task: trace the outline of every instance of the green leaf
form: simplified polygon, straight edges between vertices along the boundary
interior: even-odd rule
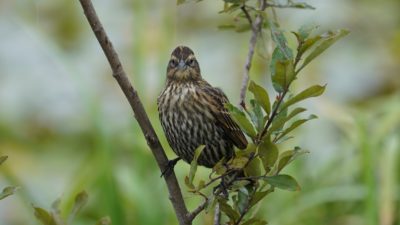
[[[8,156],[1,156],[0,159],[0,165],[3,163],[7,160]]]
[[[249,184],[250,184],[250,181],[246,180],[236,180],[238,181],[234,181],[230,187],[230,190],[235,191],[236,191],[244,187]]]
[[[191,190],[195,190],[197,188],[193,185],[194,184],[189,182],[189,177],[187,176],[185,176],[184,181],[186,186]]]
[[[83,207],[88,201],[88,195],[86,191],[82,191],[75,196],[75,200],[73,208],[68,218],[69,225],[70,224],[71,224],[73,220]]]
[[[291,191],[296,191],[300,190],[300,187],[296,180],[292,177],[288,175],[274,175],[276,176],[264,177],[263,180],[264,180],[271,185],[277,188],[278,188]]]
[[[284,109],[280,111],[274,119],[272,123],[270,128],[268,130],[265,136],[266,137],[268,137],[274,132],[281,130],[287,121],[288,120],[287,113],[287,109]]]
[[[234,210],[231,206],[227,204],[226,200],[221,198],[218,198],[218,202],[220,206],[221,211],[225,213],[231,220],[236,221],[240,216],[238,212]]]
[[[0,200],[1,200],[11,195],[13,195],[18,188],[19,187],[11,186],[7,186],[9,187],[5,187],[0,194]]]
[[[268,223],[264,220],[261,220],[256,218],[252,218],[248,220],[244,223],[240,225],[265,225]]]
[[[38,207],[33,207],[34,209],[34,214],[37,219],[44,225],[57,225],[54,219],[50,213],[43,209]]]
[[[229,164],[231,168],[236,169],[240,169],[244,168],[244,167],[247,163],[249,159],[247,157],[243,156],[237,156],[231,160]]]
[[[192,186],[193,185],[193,181],[196,173],[198,164],[197,161],[200,155],[205,147],[205,145],[201,145],[195,149],[194,157],[191,163],[189,175],[189,182]]]
[[[296,73],[297,73],[301,70],[307,65],[314,59],[322,53],[333,44],[341,38],[350,33],[348,32],[350,31],[341,29],[335,32],[330,31],[322,35],[321,36],[321,40],[320,42],[315,48],[305,59],[302,65],[298,70]]]
[[[295,2],[297,3],[292,3],[291,6],[295,8],[302,9],[310,9],[314,10],[316,8],[306,3],[300,2]]]
[[[219,25],[218,28],[220,30],[230,30],[235,29],[235,25],[231,24],[222,24],[224,25]]]
[[[98,221],[97,222],[95,225],[110,225],[111,223],[111,218],[108,216],[104,217],[103,217]]]
[[[244,187],[243,187],[239,189],[238,194],[237,208],[240,214],[242,214],[247,206],[248,202],[249,194],[246,188]]]
[[[251,81],[249,85],[249,89],[251,93],[252,92],[256,101],[261,105],[265,112],[266,113],[269,115],[271,111],[271,106],[269,96],[267,91],[261,86],[257,84],[253,81]]]
[[[186,2],[186,0],[177,0],[177,5],[180,5]]]
[[[277,46],[277,47],[284,57],[285,60],[292,60],[293,58],[293,54],[290,48],[288,47],[286,38],[283,33],[272,20],[269,20],[269,23],[271,31],[271,35],[272,39],[275,43]]]
[[[265,191],[256,192],[253,196],[250,202],[250,205],[251,207],[258,203],[260,201],[267,195],[272,192],[273,192],[273,189],[271,188]]]
[[[225,107],[230,113],[230,114],[235,122],[240,126],[247,135],[253,138],[255,138],[257,134],[253,126],[246,116],[243,112],[233,105],[229,103],[227,103],[226,102]]]
[[[274,89],[278,92],[282,92],[288,89],[288,88],[291,83],[295,78],[294,66],[292,60],[286,60],[280,61],[282,60],[277,60],[275,63],[274,70],[271,70],[271,75]]]
[[[320,35],[310,38],[306,39],[301,45],[299,48],[298,53],[301,56],[308,50],[312,47],[314,46],[314,44],[318,42],[321,38],[321,36]]]
[[[280,156],[279,162],[278,164],[276,173],[278,173],[287,165],[299,156],[304,154],[309,153],[309,152],[298,147],[294,147],[296,148],[294,150],[290,150],[283,152]]]
[[[306,24],[308,25],[302,25],[299,30],[298,32],[300,40],[301,41],[303,41],[307,39],[312,32],[314,30],[318,27],[314,25]]]
[[[256,125],[257,129],[258,133],[259,132],[263,129],[265,120],[264,121],[264,116],[260,105],[259,104],[255,99],[251,99],[250,101],[251,109],[250,111],[246,111],[249,116],[251,119],[252,123]]]
[[[288,121],[289,120],[300,113],[304,112],[305,111],[307,110],[304,108],[298,107],[291,111],[287,117]]]
[[[301,119],[294,122],[286,129],[280,134],[279,135],[276,140],[278,140],[280,139],[289,133],[303,124],[308,121],[314,119],[319,118],[315,115],[310,115],[310,117],[306,119]]]
[[[247,176],[259,176],[261,175],[260,160],[257,158],[253,158],[248,164],[245,168],[244,171]]]
[[[274,165],[277,159],[278,159],[279,151],[276,145],[271,142],[272,141],[266,140],[265,140],[258,145],[258,153],[261,160],[266,173],[268,173]]]
[[[222,10],[217,13],[231,13],[237,10],[241,7],[241,4],[231,4],[226,2],[225,1],[223,10]]]
[[[326,85],[322,86],[318,85],[314,85],[304,90],[298,94],[284,102],[281,107],[281,110],[283,110],[292,105],[305,99],[312,97],[316,97],[321,95],[325,91]]]
[[[227,170],[225,163],[225,158],[222,159],[218,162],[216,164],[213,168],[213,171],[215,171],[217,175],[221,175],[225,173]]]
[[[205,208],[205,212],[208,213],[213,210],[217,202],[217,199],[214,194],[211,194],[208,198],[208,200]]]
[[[224,2],[229,3],[237,4],[242,3],[243,0],[223,0]]]

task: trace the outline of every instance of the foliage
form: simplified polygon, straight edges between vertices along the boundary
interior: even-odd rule
[[[69,215],[67,220],[62,218],[61,213],[59,206],[62,200],[58,199],[51,205],[51,210],[46,210],[37,206],[33,206],[34,210],[34,214],[37,219],[44,225],[65,225],[72,224],[72,222],[76,216],[81,210],[88,201],[88,195],[84,190],[76,195],[73,207]],[[108,225],[112,223],[109,217],[103,217],[94,225]]]
[[[348,34],[347,30],[330,31],[322,34],[311,34],[317,27],[309,26],[303,26],[297,31],[292,32],[297,40],[297,47],[290,47],[286,37],[277,20],[268,18],[265,8],[290,8],[313,9],[313,7],[305,3],[299,3],[289,0],[285,6],[272,1],[224,0],[224,8],[220,13],[235,14],[234,24],[219,26],[223,29],[234,29],[237,33],[249,30],[257,32],[253,22],[255,18],[262,18],[263,23],[261,28],[270,30],[271,38],[275,46],[269,65],[272,83],[277,96],[271,107],[270,94],[265,88],[253,81],[249,85],[248,90],[253,94],[253,98],[249,100],[249,104],[239,108],[227,103],[226,107],[244,132],[252,141],[244,151],[237,151],[235,157],[227,161],[224,159],[213,168],[208,181],[200,180],[197,186],[193,183],[194,174],[197,164],[195,158],[192,163],[190,173],[185,182],[190,192],[197,194],[206,199],[208,212],[218,203],[222,212],[226,216],[227,224],[266,224],[265,220],[248,215],[249,211],[269,194],[273,192],[275,188],[292,191],[301,190],[298,182],[291,176],[287,174],[281,174],[281,171],[299,156],[309,152],[297,146],[283,152],[279,144],[290,138],[289,134],[309,120],[317,118],[314,114],[306,118],[296,119],[299,114],[305,112],[305,108],[292,108],[295,104],[312,97],[317,97],[324,93],[325,85],[313,85],[298,93],[289,94],[291,85],[298,78],[299,72],[340,38]],[[212,192],[208,197],[204,189],[213,185]],[[186,1],[179,0],[178,5]]]
[[[18,188],[14,186],[7,186],[9,187],[5,187],[0,194],[0,200],[1,200],[11,195],[13,195]],[[0,165],[4,163],[7,160],[8,156],[0,156]]]

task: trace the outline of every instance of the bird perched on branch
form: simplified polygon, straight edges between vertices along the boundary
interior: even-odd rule
[[[167,76],[165,88],[157,99],[160,120],[168,141],[174,152],[178,155],[177,159],[170,161],[172,168],[180,158],[189,163],[193,160],[195,149],[201,145],[205,146],[197,161],[199,165],[211,168],[224,157],[229,160],[234,154],[233,148],[245,149],[247,145],[247,140],[239,127],[232,119],[228,111],[224,108],[224,104],[228,103],[228,99],[221,89],[212,86],[202,78],[198,62],[192,50],[185,46],[178,46],[172,53],[167,69]]]

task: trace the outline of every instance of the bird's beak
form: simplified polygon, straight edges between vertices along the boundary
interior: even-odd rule
[[[186,65],[184,61],[184,60],[181,59],[179,62],[178,66],[176,67],[180,70],[182,70],[186,69]]]

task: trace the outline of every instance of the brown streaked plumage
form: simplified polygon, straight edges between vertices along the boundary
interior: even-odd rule
[[[208,167],[212,167],[224,157],[229,160],[233,155],[233,145],[243,150],[247,145],[247,141],[244,135],[238,126],[231,118],[228,111],[224,108],[224,104],[229,101],[221,89],[213,87],[206,81],[201,76],[199,65],[191,49],[184,46],[179,46],[172,52],[170,61],[167,68],[167,78],[165,88],[157,99],[160,120],[168,141],[170,145],[176,154],[185,161],[189,163],[192,161],[195,149],[201,145],[206,145],[198,160],[199,165]]]

